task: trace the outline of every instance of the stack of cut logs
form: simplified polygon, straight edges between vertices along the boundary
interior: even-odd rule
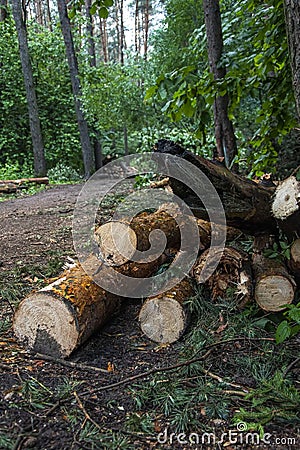
[[[156,151],[184,158],[199,168],[213,184],[220,196],[225,210],[227,225],[226,246],[222,253],[217,249],[212,254],[219,262],[214,274],[205,282],[213,302],[228,298],[229,291],[236,304],[237,309],[241,309],[254,299],[264,311],[282,311],[285,305],[292,303],[300,276],[300,225],[299,221],[300,207],[300,182],[293,176],[275,186],[266,186],[251,181],[233,173],[223,166],[188,152],[180,146],[169,141],[161,140],[156,146]],[[84,268],[90,265],[92,272],[96,274],[93,281],[78,263],[66,270],[62,276],[41,290],[30,295],[21,302],[14,316],[14,330],[17,337],[33,351],[59,357],[66,357],[98,329],[118,310],[122,298],[102,288],[94,281],[108,275],[107,268],[112,265],[121,274],[136,278],[151,277],[176,256],[180,248],[180,231],[176,215],[170,213],[169,206],[162,205],[156,212],[141,212],[131,220],[113,221],[98,227],[94,233],[101,257],[91,254]],[[188,304],[194,295],[194,289],[201,280],[201,272],[207,260],[211,238],[211,227],[202,204],[185,188],[177,181],[170,177],[167,181],[160,182],[157,187],[166,187],[190,204],[197,221],[200,240],[199,256],[190,273],[170,290],[144,300],[139,315],[140,326],[144,334],[155,342],[172,343],[181,337],[188,323]],[[156,229],[163,231],[167,242],[165,251],[155,259],[146,263],[135,262],[133,256],[135,250],[146,252],[149,247],[149,234]],[[266,256],[276,246],[281,229],[290,241],[290,261],[281,257],[271,258]],[[240,238],[246,235],[254,236],[252,256],[241,250],[237,244]],[[168,158],[166,158],[166,172],[168,168]]]

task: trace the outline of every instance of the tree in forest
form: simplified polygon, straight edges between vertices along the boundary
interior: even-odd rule
[[[298,117],[298,121],[300,124],[300,31],[300,4],[298,0],[284,0],[286,22],[289,47],[290,63],[291,63],[292,75],[293,88],[295,97],[297,113]]]
[[[35,88],[30,57],[28,47],[26,28],[23,16],[20,0],[11,0],[12,10],[14,19],[16,26],[18,37],[20,56],[26,92],[30,127],[34,157],[34,170],[37,177],[46,175],[46,165],[41,127],[38,111],[37,101]]]
[[[221,63],[221,59],[223,50],[223,42],[221,18],[219,0],[203,0],[203,4],[207,38],[208,56],[210,69],[216,83],[225,78],[226,74],[226,67]],[[217,152],[217,156],[224,158],[226,166],[228,167],[237,153],[236,141],[232,123],[228,116],[229,97],[227,92],[223,94],[217,94],[214,103],[214,113],[215,133]]]
[[[90,140],[88,125],[84,116],[81,98],[82,95],[79,77],[78,61],[76,56],[71,28],[70,20],[68,16],[67,7],[64,0],[57,0],[58,9],[62,32],[65,44],[67,57],[69,68],[73,94],[74,98],[76,114],[80,138],[85,174],[85,178],[88,179],[94,170],[94,156]]]
[[[7,0],[0,0],[0,22],[2,22],[6,19],[7,15]]]

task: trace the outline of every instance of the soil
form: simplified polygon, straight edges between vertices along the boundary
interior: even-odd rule
[[[66,361],[48,360],[38,355],[33,355],[19,345],[12,332],[11,323],[13,312],[17,304],[30,290],[38,288],[48,282],[45,278],[57,270],[57,276],[68,256],[75,258],[72,239],[72,216],[75,203],[82,184],[50,187],[34,195],[0,202],[0,269],[1,273],[0,348],[1,355],[0,374],[0,448],[18,450],[28,448],[43,450],[91,449],[96,448],[110,449],[187,448],[223,448],[223,446],[186,446],[176,443],[157,443],[157,434],[164,431],[164,420],[158,417],[155,424],[156,436],[147,432],[130,432],[124,425],[131,412],[138,411],[131,388],[135,384],[151,379],[151,374],[134,380],[130,378],[148,371],[176,364],[181,346],[180,342],[170,346],[159,346],[144,337],[138,325],[137,316],[142,300],[124,301],[119,313]],[[100,220],[106,220],[111,212],[109,208],[101,212]],[[129,380],[118,386],[100,390],[105,386],[125,380]],[[103,441],[95,445],[94,433],[100,433]],[[66,390],[65,395],[57,395],[58,386]],[[254,448],[276,448],[274,446],[260,445]],[[226,448],[253,448],[246,446],[229,446]],[[119,432],[124,433],[124,443],[118,437]],[[277,449],[298,448],[278,445]],[[138,420],[142,413],[135,412]],[[127,185],[125,190],[130,190],[132,185]],[[276,429],[278,436],[283,430]],[[291,436],[295,436],[295,431],[291,431]]]

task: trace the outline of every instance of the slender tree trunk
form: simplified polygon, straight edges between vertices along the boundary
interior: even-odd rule
[[[26,93],[32,142],[34,157],[34,169],[36,177],[42,177],[46,175],[46,166],[43,141],[40,122],[36,95],[32,69],[28,47],[26,28],[23,18],[21,4],[20,0],[11,0],[12,10],[16,26],[18,38],[20,55]]]
[[[285,0],[284,2],[286,23],[289,46],[289,50],[292,73],[293,81],[293,88],[295,97],[298,119],[299,124],[300,122],[300,32],[299,34],[300,26],[300,4],[299,0]]]
[[[90,0],[85,0],[86,15],[87,23],[86,27],[87,35],[88,52],[90,59],[90,66],[95,68],[96,64],[96,57],[95,48],[94,35],[93,24],[93,20],[92,16],[90,12],[92,1]]]
[[[0,0],[0,22],[2,22],[6,20],[7,16],[7,0]]]
[[[223,49],[223,43],[221,19],[219,0],[203,0],[203,4],[207,38],[208,54],[210,70],[213,75],[215,80],[219,80],[225,77],[226,73],[226,68],[219,65]],[[237,152],[236,141],[232,124],[228,117],[228,110],[229,98],[227,94],[216,97],[214,104],[214,111],[215,131],[217,150],[217,155],[225,159],[226,166],[229,166]]]
[[[121,65],[124,65],[124,42],[125,38],[124,27],[124,1],[122,0],[120,0],[119,9],[120,7],[120,61]]]
[[[100,23],[100,30],[102,49],[103,56],[103,60],[106,64],[108,61],[108,45],[107,34],[106,19],[101,19],[103,18],[99,17]]]
[[[90,67],[96,67],[96,56],[94,36],[93,19],[92,15],[91,15],[90,11],[92,4],[92,0],[85,0],[86,15],[87,21],[88,50]],[[95,126],[93,126],[93,136],[92,140],[94,153],[95,167],[96,171],[97,170],[102,167],[102,148],[101,143],[99,139],[99,134],[97,131]]]
[[[149,27],[149,23],[150,9],[149,0],[145,0],[145,4],[144,23],[144,59],[147,60],[148,48],[148,43]]]
[[[94,169],[94,163],[93,152],[90,140],[88,126],[84,116],[81,101],[81,88],[79,78],[78,64],[75,52],[71,29],[70,21],[68,16],[66,4],[64,0],[57,0],[58,9],[63,36],[66,48],[66,52],[69,68],[72,87],[74,97],[77,120],[80,137],[83,159],[85,174],[85,179],[89,178]]]
[[[36,10],[36,21],[39,25],[43,26],[44,25],[43,20],[43,13],[42,4],[41,0],[35,0]]]
[[[50,6],[50,0],[46,0],[46,13],[45,11],[46,17],[46,22],[48,27],[51,32],[53,28],[52,27],[51,9]]]
[[[103,160],[102,147],[100,139],[99,134],[96,130],[95,132],[94,147],[95,164],[95,168],[96,170],[100,169],[103,165]]]
[[[128,155],[129,154],[128,139],[128,131],[126,126],[125,124],[123,129],[124,137],[124,151],[125,155]]]
[[[135,49],[136,53],[140,53],[140,36],[139,17],[139,0],[136,0],[135,3]]]

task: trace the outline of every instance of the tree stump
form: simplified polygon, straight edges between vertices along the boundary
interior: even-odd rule
[[[255,238],[252,260],[252,265],[255,277],[255,290],[254,295],[257,303],[264,311],[282,311],[284,306],[293,302],[295,290],[295,282],[293,277],[289,274],[284,262],[279,259],[272,259],[264,256],[264,250],[273,244],[273,239],[269,236],[261,236]]]
[[[148,297],[145,301],[139,313],[139,323],[144,334],[150,339],[158,343],[172,343],[178,340],[184,332],[188,324],[188,312],[186,302],[194,293],[193,287],[187,277],[170,290],[154,297]]]

